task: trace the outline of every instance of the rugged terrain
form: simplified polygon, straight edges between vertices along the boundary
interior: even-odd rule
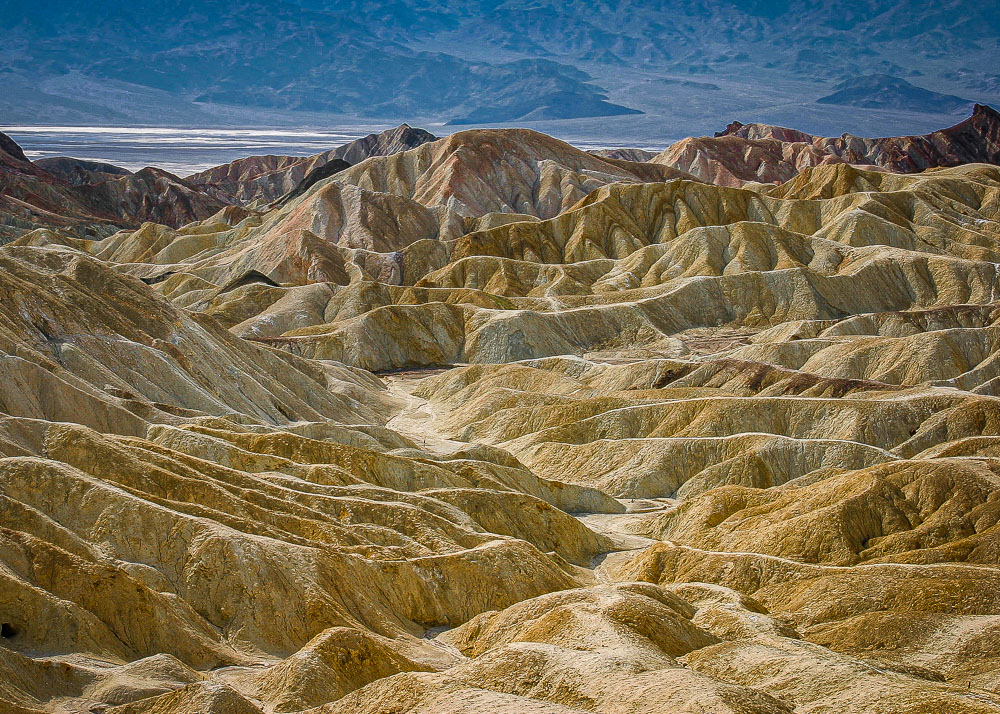
[[[365,160],[292,191],[270,205],[230,206],[181,227],[149,222],[102,236],[69,231],[72,217],[21,233],[0,252],[0,707],[22,714],[103,711],[115,714],[414,712],[1000,712],[1000,167],[959,158],[928,170],[879,162],[884,143],[858,167],[843,158],[800,166],[777,184],[760,175],[737,186],[633,152],[594,155],[529,130],[472,130]],[[728,139],[807,144],[834,155],[824,141],[774,127],[732,127]],[[37,168],[5,142],[5,171],[65,192],[74,187]],[[970,134],[949,129],[955,155]],[[996,151],[989,128],[973,132]],[[236,184],[257,178],[234,168]]]
[[[328,175],[373,156],[383,156],[414,148],[437,138],[428,132],[403,124],[393,129],[368,136],[319,154],[306,157],[269,155],[248,157],[189,176],[187,180],[202,189],[220,196],[229,203],[272,202],[297,188],[308,177],[326,166]]]
[[[8,137],[0,132],[0,244],[32,228],[47,227],[60,229],[84,237],[105,236],[123,227],[136,227],[147,221],[177,227],[209,217],[222,209],[225,203],[166,171],[148,167],[134,174],[117,167],[69,158],[52,160],[38,164],[29,161],[22,150]]]
[[[975,163],[1000,163],[1000,113],[988,106],[976,104],[969,118],[951,127],[925,135],[876,138],[863,138],[847,134],[833,138],[813,136],[797,130],[762,124],[743,124],[735,121],[713,137],[693,137],[677,142],[660,154],[645,160],[681,169],[719,185],[740,186],[748,182],[780,183],[789,180],[805,168],[829,164],[846,163],[879,168],[898,173],[914,173],[930,168]]]

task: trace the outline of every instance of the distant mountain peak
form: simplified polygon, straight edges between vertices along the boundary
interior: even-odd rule
[[[834,86],[833,92],[816,100],[820,104],[826,104],[907,111],[949,113],[972,105],[973,101],[954,95],[941,93],[917,86],[900,77],[886,74],[870,74],[848,79]]]

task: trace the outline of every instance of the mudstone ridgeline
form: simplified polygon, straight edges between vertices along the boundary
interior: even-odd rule
[[[188,177],[68,159],[31,162],[13,141],[0,134],[0,543],[0,711],[127,714],[422,712],[636,713],[1000,712],[1000,114],[978,105],[966,121],[926,136],[825,138],[775,126],[733,123],[717,136],[686,139],[657,154],[627,148],[589,153],[529,129],[469,130],[441,138],[405,125],[311,157],[253,156]]]

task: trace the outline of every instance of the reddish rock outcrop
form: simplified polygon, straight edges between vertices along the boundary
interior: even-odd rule
[[[817,137],[793,129],[763,124],[733,122],[714,137],[691,138],[678,142],[656,157],[652,161],[688,171],[703,179],[723,185],[738,186],[751,181],[784,183],[806,167],[836,163],[872,166],[898,173],[914,173],[930,168],[975,163],[1000,164],[1000,113],[990,107],[977,104],[969,118],[954,126],[925,135],[873,138],[866,138],[845,134],[840,137]]]
[[[18,145],[6,135],[0,134],[0,240],[13,238],[28,230],[43,227],[66,229],[82,236],[103,235],[123,227],[136,227],[147,220],[175,227],[209,217],[223,208],[225,204],[166,171],[153,168],[95,183],[77,185],[66,179],[50,173],[28,160]]]

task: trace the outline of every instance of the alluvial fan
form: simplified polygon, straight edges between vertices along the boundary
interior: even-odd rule
[[[39,168],[3,142],[6,222],[0,266],[0,711],[129,714],[320,712],[761,712],[1000,712],[1000,167],[942,153],[929,162],[961,165],[925,170],[888,161],[891,140],[850,156],[829,141],[780,128],[739,125],[682,161],[686,147],[640,162],[582,151],[532,130],[472,130],[438,140],[410,127],[299,163],[245,161],[191,179],[80,174],[76,184]],[[780,176],[732,163],[737,142],[786,157]],[[997,149],[992,116],[980,107],[956,145]],[[117,216],[91,211],[110,183],[137,197]]]

